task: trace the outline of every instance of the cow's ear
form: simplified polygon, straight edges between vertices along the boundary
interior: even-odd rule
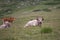
[[[39,20],[37,17],[36,20]]]

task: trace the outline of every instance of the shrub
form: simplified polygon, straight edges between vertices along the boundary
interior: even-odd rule
[[[56,8],[59,9],[60,9],[60,5],[59,7]]]
[[[55,5],[60,4],[60,2],[47,2],[49,3],[45,3],[45,5]]]
[[[45,8],[47,9],[42,9],[42,11],[51,12],[51,9],[49,9]]]
[[[33,12],[37,12],[42,10],[38,9],[37,10],[33,10]]]
[[[41,29],[41,33],[51,33],[52,32],[52,28],[48,27],[45,27]]]

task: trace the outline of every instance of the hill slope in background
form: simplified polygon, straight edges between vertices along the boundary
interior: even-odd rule
[[[0,16],[2,17],[7,14],[10,14],[14,11],[23,9],[28,7],[40,5],[48,5],[52,6],[56,5],[60,5],[60,1],[58,0],[0,0]]]

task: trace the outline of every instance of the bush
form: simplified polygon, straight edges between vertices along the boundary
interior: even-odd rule
[[[60,4],[60,1],[57,1],[53,2],[46,2],[45,5],[55,5]]]
[[[60,1],[60,0],[53,0],[56,1]]]
[[[52,32],[52,28],[48,27],[45,27],[41,29],[41,33],[51,33]]]
[[[47,9],[42,9],[42,11],[51,12],[51,9],[49,9],[45,8]]]
[[[33,10],[33,12],[37,12],[42,10],[38,9],[37,10]]]
[[[60,5],[59,7],[56,8],[59,9],[60,9]]]

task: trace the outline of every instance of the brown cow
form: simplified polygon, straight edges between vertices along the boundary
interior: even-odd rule
[[[6,28],[11,26],[11,23],[16,19],[14,17],[11,17],[7,18],[2,18],[3,23],[0,27],[1,28]]]
[[[2,18],[3,22],[8,21],[8,22],[12,22],[16,19],[14,17],[11,17],[7,18]]]

